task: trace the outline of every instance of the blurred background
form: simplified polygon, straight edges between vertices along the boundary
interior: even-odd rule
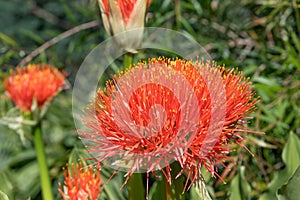
[[[256,131],[264,131],[265,135],[246,134],[245,144],[255,156],[254,157],[242,147],[230,154],[236,163],[227,163],[228,168],[220,167],[218,171],[227,184],[209,175],[203,170],[203,174],[213,199],[273,199],[279,197],[291,199],[300,195],[299,190],[300,184],[294,177],[300,177],[300,140],[300,0],[286,0],[234,0],[230,1],[210,0],[167,0],[161,1],[153,0],[146,17],[146,26],[163,27],[179,31],[190,35],[201,44],[217,63],[221,65],[225,64],[227,68],[238,68],[253,82],[253,86],[260,98],[255,113],[249,117],[247,126]],[[102,25],[98,3],[94,0],[58,0],[54,1],[46,0],[12,0],[8,1],[0,0],[0,79],[7,75],[9,70],[25,62],[40,63],[48,63],[66,71],[70,87],[56,97],[46,116],[44,127],[44,136],[55,197],[60,199],[57,189],[58,183],[64,181],[62,168],[66,162],[72,162],[87,155],[81,142],[77,137],[72,116],[72,86],[76,73],[84,59],[91,50],[108,37]],[[32,137],[24,127],[24,139],[14,131],[0,124],[0,191],[5,193],[12,199],[41,199],[38,167],[35,158],[35,153],[32,142]],[[104,191],[100,199],[125,199],[126,194],[119,190],[123,182],[121,174],[113,178]],[[1,80],[0,85],[0,119],[13,105],[4,94]],[[108,168],[102,174],[105,180],[113,170]],[[186,194],[186,199],[193,199],[193,191]],[[106,73],[111,74],[117,72],[112,69]],[[150,191],[150,199],[154,198]]]

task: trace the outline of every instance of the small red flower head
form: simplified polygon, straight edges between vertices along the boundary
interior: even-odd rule
[[[92,166],[86,167],[88,166],[82,166],[82,163],[77,163],[75,168],[74,164],[71,165],[71,169],[65,169],[64,173],[64,177],[65,177],[63,189],[62,190],[61,184],[59,190],[59,191],[62,196],[64,200],[97,200],[99,195],[100,187],[101,183],[100,170],[94,171]]]
[[[113,82],[108,82],[104,90],[98,90],[95,98],[95,102],[91,104],[84,118],[85,124],[91,131],[81,131],[80,133],[89,150],[100,162],[107,161],[115,168],[128,168],[128,176],[137,171],[143,169],[148,172],[165,168],[165,174],[170,182],[169,163],[175,160],[179,162],[183,170],[187,170],[192,182],[197,178],[199,169],[203,164],[213,175],[215,171],[215,164],[223,161],[229,152],[228,144],[231,139],[240,143],[242,138],[240,132],[244,129],[239,124],[240,120],[244,119],[246,115],[252,111],[256,100],[252,100],[254,95],[247,79],[235,70],[228,70],[223,67],[218,66],[213,62],[191,62],[180,59],[172,59],[161,58],[157,59],[151,59],[146,63],[142,62],[132,67],[118,77],[115,76]]]
[[[65,74],[60,72],[55,68],[49,65],[37,64],[31,64],[24,67],[18,67],[15,71],[11,71],[10,76],[4,79],[4,86],[6,91],[9,95],[12,100],[15,104],[20,110],[30,112],[34,101],[36,101],[39,108],[41,108],[44,104],[52,99],[59,91],[63,87],[65,78]]]

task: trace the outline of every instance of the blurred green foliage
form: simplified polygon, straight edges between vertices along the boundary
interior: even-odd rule
[[[222,1],[218,0],[157,1],[153,0],[147,15],[147,26],[165,27],[189,34],[199,42],[219,64],[224,64],[228,67],[238,67],[251,79],[260,99],[255,114],[251,115],[248,126],[257,131],[263,131],[266,135],[253,135],[249,133],[245,141],[246,145],[256,157],[252,157],[245,149],[238,148],[232,154],[235,164],[228,163],[228,169],[220,166],[219,173],[228,184],[224,184],[219,180],[206,175],[207,187],[214,199],[292,199],[300,193],[290,193],[299,189],[300,122],[300,0],[263,0],[259,1],[243,0]],[[85,1],[81,0],[69,1],[64,0],[52,1],[47,0],[35,1],[10,0],[12,1],[0,1],[0,75],[1,79],[24,58],[44,43],[75,26],[95,20],[99,22],[97,26],[81,31],[55,43],[32,60],[32,62],[46,62],[66,71],[68,75],[68,79],[72,85],[77,71],[84,58],[93,48],[107,37],[101,22],[97,0]],[[10,199],[41,199],[39,173],[30,133],[26,131],[26,143],[22,143],[17,134],[0,124],[0,197],[4,191]],[[55,198],[59,200],[58,183],[63,181],[62,167],[67,163],[80,157],[86,157],[86,153],[76,133],[72,114],[71,87],[57,96],[50,108],[43,127],[47,153]],[[118,174],[105,187],[101,199],[125,199],[126,193],[119,189],[124,181],[122,174]],[[0,81],[0,117],[4,115],[12,105],[3,92],[3,85]],[[102,175],[105,181],[109,178],[113,170],[104,168]],[[155,186],[161,182],[155,182],[149,199],[155,199]],[[195,188],[191,188],[191,194],[186,194],[186,198],[195,196]],[[108,76],[117,69],[106,72]]]

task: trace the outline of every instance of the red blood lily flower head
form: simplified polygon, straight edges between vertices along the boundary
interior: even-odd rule
[[[9,96],[18,108],[23,111],[30,112],[32,111],[34,101],[36,101],[37,105],[39,108],[43,107],[45,103],[51,100],[60,90],[63,87],[65,78],[65,73],[63,73],[51,66],[46,64],[30,64],[25,67],[19,67],[15,70],[10,72],[10,76],[4,79],[4,85],[5,89]]]
[[[112,36],[122,32],[144,27],[145,16],[147,8],[151,2],[150,0],[98,0],[100,8],[102,15],[102,19],[104,26],[107,32]],[[143,30],[136,30],[136,31],[125,34],[124,37],[115,37],[117,43],[126,50],[130,52],[135,53],[138,46],[142,38],[143,34]]]
[[[97,200],[100,192],[100,186],[102,181],[100,175],[100,170],[97,168],[95,171],[92,166],[85,166],[80,162],[76,164],[76,167],[73,163],[70,167],[67,164],[67,169],[64,170],[64,179],[65,177],[63,189],[61,186],[61,184],[59,184],[59,191],[62,196],[64,200]]]
[[[170,182],[170,163],[176,161],[180,163],[182,171],[186,171],[192,182],[201,175],[197,172],[203,164],[214,176],[215,172],[215,165],[222,162],[230,151],[228,143],[234,140],[243,146],[241,142],[242,138],[240,132],[248,130],[239,123],[253,110],[256,101],[248,79],[244,78],[242,74],[236,70],[229,70],[219,66],[214,62],[195,61],[195,62],[178,59],[158,58],[138,63],[108,82],[104,90],[99,89],[96,94],[95,100],[88,108],[83,118],[85,125],[89,130],[79,131],[82,139],[87,145],[88,149],[101,163],[106,162],[117,169],[126,169],[128,177],[134,172],[144,170],[148,173],[162,168],[166,177]]]

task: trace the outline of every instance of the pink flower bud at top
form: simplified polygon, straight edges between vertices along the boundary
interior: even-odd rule
[[[104,27],[108,33],[112,36],[125,31],[131,31],[129,30],[139,29],[135,31],[126,33],[123,37],[116,37],[116,43],[129,52],[136,53],[136,49],[138,48],[143,36],[143,29],[138,28],[143,28],[145,19],[146,11],[151,1],[149,0],[98,0],[100,6],[100,10],[101,10]]]

